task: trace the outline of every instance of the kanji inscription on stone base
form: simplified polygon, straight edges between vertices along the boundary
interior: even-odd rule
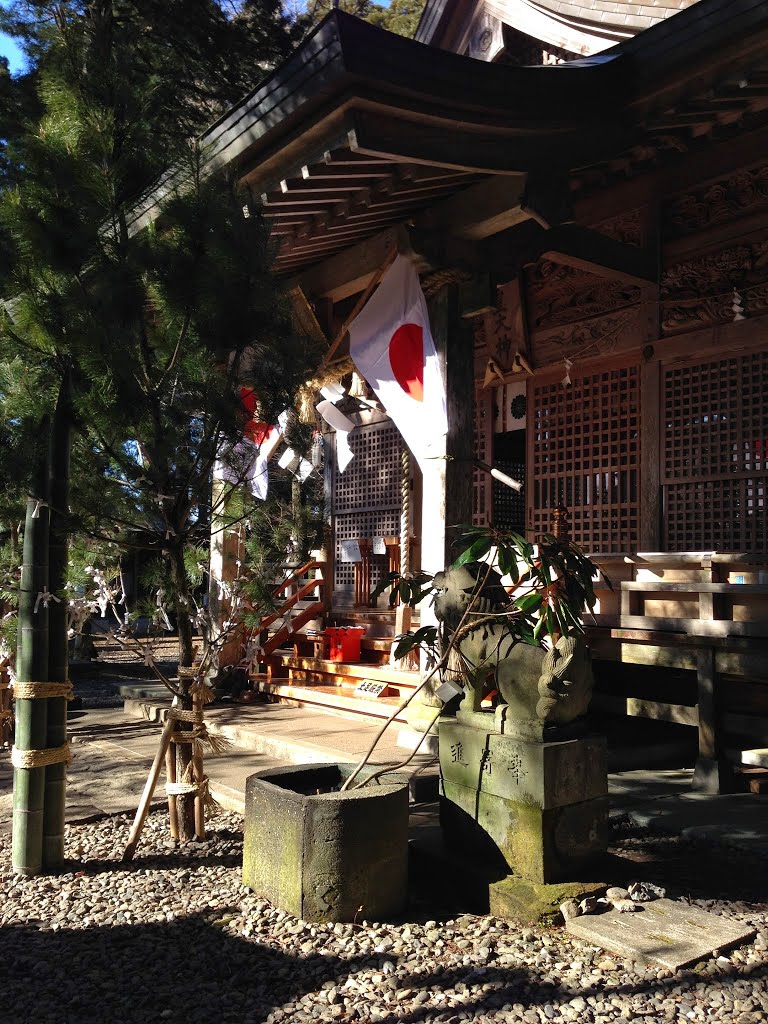
[[[673,900],[659,899],[642,905],[642,912],[622,914],[615,910],[600,914],[577,917],[566,921],[567,932],[618,955],[647,963],[657,963],[674,971],[708,957],[715,951],[737,945],[750,940],[756,932],[740,923]]]

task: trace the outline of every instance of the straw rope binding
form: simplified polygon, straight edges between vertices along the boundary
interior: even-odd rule
[[[16,681],[14,685],[14,699],[45,699],[59,697],[63,697],[68,700],[72,700],[74,696],[72,682],[67,682]]]
[[[13,745],[11,756],[11,763],[15,768],[24,769],[38,768],[60,763],[68,763],[72,760],[72,756],[69,741],[59,747],[36,750],[21,750]]]
[[[179,744],[189,744],[199,739],[207,739],[207,730],[204,725],[202,728],[185,731],[174,731],[170,738],[171,742]]]
[[[207,795],[208,789],[208,778],[206,775],[201,782],[167,782],[165,788],[167,796],[184,796],[194,794]]]
[[[168,711],[168,717],[178,721],[189,722],[200,726],[203,722],[203,715],[201,711],[197,710],[185,710],[175,707],[171,707]]]

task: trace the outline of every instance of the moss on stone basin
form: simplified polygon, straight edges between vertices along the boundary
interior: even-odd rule
[[[363,918],[381,920],[395,916],[404,910],[407,897],[408,826],[408,777],[390,774],[368,786],[342,793],[338,791],[354,766],[343,764],[318,764],[265,770],[247,778],[246,789],[243,883],[275,905],[306,921],[350,921]]]

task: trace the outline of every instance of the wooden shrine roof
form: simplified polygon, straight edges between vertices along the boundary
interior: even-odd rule
[[[293,273],[389,225],[398,223],[490,174],[516,176],[535,168],[566,168],[574,157],[583,161],[599,153],[608,155],[623,131],[620,112],[626,99],[619,59],[577,67],[513,68],[483,64],[394,35],[335,10],[286,63],[202,136],[213,164],[233,168],[260,198],[278,244],[277,273]]]
[[[237,174],[261,200],[277,244],[275,270],[293,276],[388,228],[442,208],[450,219],[462,191],[482,206],[484,191],[504,210],[509,182],[509,208],[518,208],[526,173],[569,173],[576,191],[605,186],[616,175],[631,175],[691,146],[752,123],[768,122],[768,4],[763,0],[700,0],[696,4],[604,53],[559,65],[517,67],[474,60],[392,34],[337,10],[332,12],[290,58],[201,137],[211,165]],[[137,212],[134,227],[154,215],[157,193]]]
[[[479,0],[427,0],[416,34],[417,40],[459,52],[478,15],[486,14],[513,28],[552,45],[561,46],[574,53],[594,53],[635,35],[695,4],[699,0]]]

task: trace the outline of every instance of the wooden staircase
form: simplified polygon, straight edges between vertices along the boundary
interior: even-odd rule
[[[332,615],[328,615],[322,562],[308,562],[291,573],[272,593],[275,598],[288,595],[280,607],[261,619],[258,631],[261,649],[259,670],[251,674],[252,688],[280,702],[353,718],[386,718],[419,683],[420,672],[390,665],[390,653],[394,637],[395,613],[389,609],[341,607]],[[329,659],[327,638],[322,630],[307,630],[307,624],[320,616],[324,618],[328,626],[358,626],[367,630],[361,639],[360,659],[353,664]],[[306,601],[316,591],[318,599]],[[320,574],[306,579],[313,571]]]

